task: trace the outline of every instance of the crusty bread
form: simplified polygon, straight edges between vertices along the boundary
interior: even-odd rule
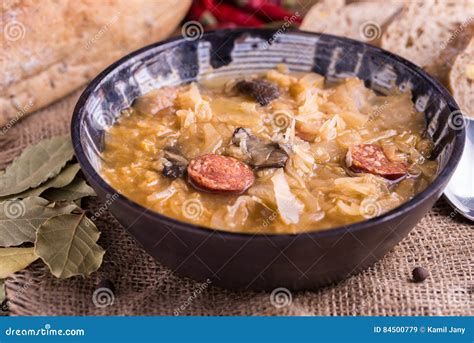
[[[345,6],[346,2],[345,0],[322,0],[317,3],[311,7],[311,8],[305,16],[300,28],[302,30],[317,32],[325,32],[329,33],[335,25],[334,20],[336,16],[336,12],[340,11]]]
[[[456,57],[452,68],[449,74],[449,87],[456,101],[465,115],[474,118],[474,38],[472,38],[464,51]]]
[[[459,27],[474,17],[474,0],[425,0],[411,2],[404,8],[404,13],[389,24],[382,37],[381,46],[384,48],[402,56],[422,67],[428,67],[435,64],[441,52],[451,39]]]
[[[425,68],[430,74],[434,76],[446,86],[448,87],[449,81],[449,74],[458,55],[462,53],[470,43],[474,33],[474,19],[471,25],[461,25],[452,35],[447,43],[443,43],[440,47],[440,53],[433,63]]]
[[[403,7],[403,2],[399,1],[385,1],[382,3],[375,1],[356,2],[345,5],[347,1],[341,0],[334,1],[324,0],[312,7],[306,16],[301,26],[302,30],[321,32],[343,36],[368,42],[376,45],[383,32],[384,25],[397,15]]]
[[[42,107],[64,96],[88,81],[109,64],[128,52],[147,44],[164,38],[173,32],[189,8],[191,0],[162,0],[158,1],[140,0],[105,0],[101,1],[89,0],[36,1],[32,0],[4,0],[2,11],[3,31],[0,37],[0,126],[11,125],[21,117]]]

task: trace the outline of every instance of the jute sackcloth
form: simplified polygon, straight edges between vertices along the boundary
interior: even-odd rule
[[[252,315],[380,315],[384,316],[415,315],[473,315],[474,227],[448,206],[441,198],[436,205],[423,219],[412,232],[377,264],[365,271],[337,284],[310,292],[295,292],[288,294],[282,303],[274,300],[269,293],[245,291],[236,292],[222,289],[177,276],[147,255],[109,213],[102,214],[95,222],[102,233],[99,242],[106,250],[104,262],[99,271],[88,278],[76,277],[65,280],[54,278],[42,263],[36,262],[26,270],[9,277],[6,282],[9,315]],[[63,100],[21,121],[7,131],[0,139],[0,169],[4,167],[27,146],[47,137],[67,133],[69,129],[71,113],[80,92],[76,92]],[[93,293],[101,279],[110,279],[114,285],[113,304],[109,298],[99,299]],[[422,283],[410,282],[412,268],[422,266],[429,270],[430,276]],[[100,205],[95,198],[84,202],[83,207],[93,214]]]

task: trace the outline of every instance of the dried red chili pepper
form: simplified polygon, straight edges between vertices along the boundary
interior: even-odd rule
[[[287,21],[293,18],[293,21],[296,22],[301,23],[302,19],[300,16],[277,5],[272,4],[268,3],[263,3],[259,8],[255,9],[257,11],[257,15],[263,18],[267,18],[270,21],[277,21],[282,20]]]
[[[222,3],[220,3],[210,9],[211,13],[221,22],[232,22],[240,26],[251,27],[259,27],[263,25],[263,21],[262,21],[251,14],[243,12],[235,7]]]
[[[216,6],[215,0],[201,0],[205,8],[209,10]],[[200,2],[199,0],[197,1],[193,1],[196,2]]]
[[[187,19],[198,21],[208,28],[209,27],[214,27],[218,25],[218,21],[217,20],[206,7],[204,7],[200,1],[194,1],[188,13]]]
[[[224,29],[229,28],[236,28],[237,26],[237,24],[230,22],[224,22],[226,23],[221,23],[217,24],[216,28]]]
[[[232,0],[235,4],[246,11],[257,15],[263,20],[267,22],[289,20],[292,18],[293,22],[301,23],[302,20],[300,16],[293,12],[289,11],[283,7],[271,2],[267,0]]]

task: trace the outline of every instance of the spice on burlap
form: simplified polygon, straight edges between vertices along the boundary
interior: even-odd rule
[[[102,233],[99,242],[106,250],[102,267],[88,278],[76,277],[64,280],[55,278],[41,264],[37,263],[7,279],[6,284],[10,315],[298,315],[409,315],[474,315],[473,293],[474,289],[474,226],[455,212],[441,199],[408,236],[386,255],[384,259],[365,271],[335,285],[314,291],[294,292],[282,302],[275,302],[270,293],[245,291],[236,292],[222,289],[177,276],[145,253],[123,227],[107,212],[97,216],[95,223]],[[4,167],[28,145],[48,137],[68,133],[72,110],[79,93],[77,92],[63,100],[23,120],[0,136],[0,169]],[[93,295],[100,281],[108,278],[114,286],[113,301],[98,303],[93,301]],[[423,266],[430,271],[430,276],[423,283],[415,283],[410,281],[411,271],[418,266]],[[92,198],[83,202],[83,207],[94,214],[101,205],[97,199]]]
[[[429,274],[428,270],[422,267],[417,267],[413,269],[412,273],[413,281],[416,282],[423,282],[429,275]]]

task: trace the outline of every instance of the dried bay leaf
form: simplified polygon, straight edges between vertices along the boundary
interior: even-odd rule
[[[37,259],[38,257],[35,253],[34,248],[33,247],[29,248],[4,248],[0,249],[0,278],[5,278],[11,274],[16,272],[25,268]]]
[[[77,174],[80,169],[80,165],[77,163],[66,165],[57,176],[48,180],[37,187],[28,189],[27,190],[17,194],[3,197],[0,197],[0,201],[8,199],[23,199],[29,197],[35,196],[39,196],[48,189],[53,188],[60,188],[69,185],[73,181]]]
[[[48,266],[52,274],[59,278],[67,278],[76,275],[88,275],[97,270],[101,264],[105,251],[96,243],[100,235],[100,233],[94,223],[83,214],[66,214],[53,217],[44,222],[38,229],[35,245],[35,252]]]
[[[49,189],[43,193],[44,197],[52,201],[74,201],[82,198],[88,196],[96,196],[95,191],[81,178],[77,177],[71,183],[61,188],[53,188]]]
[[[49,218],[57,215],[70,213],[78,207],[74,204],[59,204],[51,203],[47,200],[39,197],[30,197],[22,200],[8,200],[0,203],[0,246],[5,247],[16,246],[26,242],[34,242],[36,238],[36,232],[39,227],[43,223]]]
[[[0,177],[0,196],[5,196],[19,193],[31,188],[36,187],[47,180],[57,175],[65,165],[73,156],[73,149],[70,136],[68,135],[41,141],[35,145],[27,147],[20,156],[15,159],[12,163]]]

